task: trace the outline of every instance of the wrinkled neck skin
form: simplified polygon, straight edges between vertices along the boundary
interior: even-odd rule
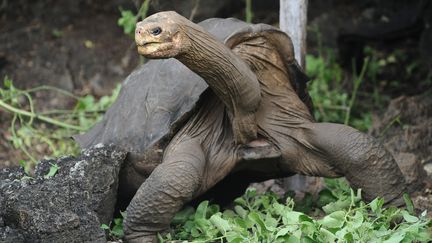
[[[192,23],[187,23],[187,28],[183,29],[191,42],[189,48],[176,58],[190,69],[202,77],[216,94],[224,103],[233,115],[244,112],[252,112],[256,111],[260,99],[259,84],[254,73],[249,68],[245,63],[223,44],[219,42],[210,34],[206,32],[199,26]]]

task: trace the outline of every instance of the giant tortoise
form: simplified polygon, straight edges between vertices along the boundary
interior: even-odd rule
[[[295,61],[291,40],[284,32],[265,24],[251,25],[232,19],[215,19],[203,22],[200,27],[174,12],[163,12],[152,15],[136,25],[135,38],[139,54],[151,59],[172,59],[151,61],[127,79],[118,100],[107,113],[103,121],[85,135],[77,138],[84,147],[101,142],[113,142],[130,150],[129,167],[124,174],[139,173],[145,176],[131,184],[139,184],[143,181],[128,207],[125,223],[126,240],[130,242],[153,242],[157,233],[167,229],[173,216],[184,204],[201,195],[228,177],[235,175],[247,182],[289,176],[295,174],[330,177],[345,177],[354,188],[362,188],[364,200],[370,200],[378,196],[384,197],[387,203],[398,204],[406,187],[404,178],[395,161],[380,143],[373,138],[348,126],[330,123],[316,123],[311,114],[309,97],[305,89],[305,78]]]

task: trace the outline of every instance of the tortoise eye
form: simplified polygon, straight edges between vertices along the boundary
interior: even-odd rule
[[[155,36],[159,35],[162,31],[163,30],[159,27],[157,27],[153,29],[150,31],[151,34]]]

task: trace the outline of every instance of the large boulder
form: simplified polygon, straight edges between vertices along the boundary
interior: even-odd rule
[[[118,174],[123,161],[126,154],[110,146],[98,145],[84,151],[79,157],[65,157],[53,160],[41,161],[36,168],[34,177],[27,177],[21,168],[11,169],[4,169],[0,171],[0,242],[106,242],[105,233],[100,227],[103,223],[107,224],[111,221],[116,201],[118,182]],[[57,173],[51,177],[46,176],[54,164],[59,167]]]

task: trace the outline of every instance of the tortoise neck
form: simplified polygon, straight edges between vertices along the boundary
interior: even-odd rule
[[[191,44],[184,54],[176,58],[194,72],[203,78],[208,84],[217,94],[222,92],[226,94],[227,85],[226,81],[241,76],[239,68],[229,61],[233,59],[232,54],[227,47],[210,34],[202,30],[197,26],[187,26],[186,34],[191,41]]]
[[[261,97],[259,83],[255,75],[245,62],[222,43],[218,41],[210,34],[205,31],[198,25],[191,23],[185,25],[184,31],[190,43],[184,53],[176,57],[181,62],[198,75],[201,76],[226,107],[232,121],[232,127],[236,143],[246,143],[256,138],[257,129],[255,119],[255,113],[258,108]]]

